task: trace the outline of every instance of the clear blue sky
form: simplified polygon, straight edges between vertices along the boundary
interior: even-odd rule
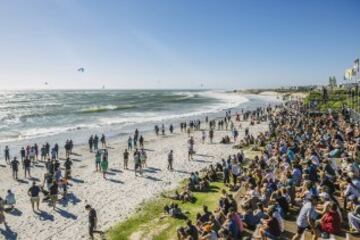
[[[100,88],[103,84],[108,88],[198,88],[202,84],[207,88],[227,88],[276,87],[281,86],[326,83],[329,75],[335,75],[338,79],[342,78],[344,69],[351,66],[354,59],[360,56],[360,0],[236,0],[232,1],[192,0],[118,0],[111,1],[78,0],[3,0],[0,6],[0,89],[44,87],[44,82],[49,82],[48,88]],[[83,66],[86,70],[83,74],[76,70]]]

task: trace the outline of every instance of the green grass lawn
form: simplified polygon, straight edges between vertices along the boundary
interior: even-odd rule
[[[196,214],[202,211],[203,205],[208,205],[209,210],[213,210],[218,206],[218,202],[221,194],[221,190],[224,186],[224,183],[216,182],[211,184],[211,192],[198,192],[193,193],[196,199],[195,203],[183,203],[180,201],[175,201],[161,197],[158,197],[148,202],[131,217],[127,220],[120,223],[108,231],[108,238],[114,240],[137,239],[150,239],[159,240],[176,239],[176,229],[181,226],[185,226],[185,220],[176,219],[164,214],[163,208],[165,204],[169,204],[172,202],[176,202],[182,210],[190,219],[194,221]]]

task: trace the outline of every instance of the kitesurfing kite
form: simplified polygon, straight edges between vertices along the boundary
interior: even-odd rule
[[[82,67],[80,68],[76,71],[83,72],[86,70]]]

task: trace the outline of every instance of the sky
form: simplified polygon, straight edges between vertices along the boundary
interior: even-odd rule
[[[360,0],[223,0],[103,0],[1,0],[0,5],[0,89],[27,89],[32,88],[68,89],[91,88],[98,89],[102,87],[118,89],[175,88],[203,88],[226,89],[263,88],[301,85],[324,84],[328,82],[328,77],[334,75],[338,80],[342,79],[345,68],[351,67],[354,60],[360,57]],[[84,73],[76,70],[81,67],[85,67]]]

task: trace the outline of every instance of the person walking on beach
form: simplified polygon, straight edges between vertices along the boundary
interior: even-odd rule
[[[171,171],[173,171],[173,162],[174,158],[173,154],[173,150],[170,150],[169,154],[168,155],[168,164],[167,169]]]
[[[89,223],[89,233],[91,240],[95,239],[94,238],[94,233],[102,233],[98,231],[96,231],[97,223],[98,219],[97,218],[97,214],[94,208],[90,207],[92,206],[88,204],[88,205],[85,206],[85,208],[89,213],[88,217]]]
[[[10,164],[10,150],[8,146],[5,146],[4,154],[5,156],[5,160],[7,164]]]
[[[129,153],[126,148],[123,154],[123,168],[127,170],[128,168],[129,154]]]
[[[91,135],[88,141],[89,149],[90,152],[94,151],[93,150],[93,135]]]
[[[106,143],[106,139],[104,134],[103,133],[100,140],[102,144],[102,148],[106,148],[107,147]]]
[[[95,160],[96,172],[100,170],[101,156],[101,152],[98,150],[97,149],[95,156]]]
[[[24,172],[25,178],[27,178],[27,173],[30,178],[31,178],[30,170],[31,164],[31,162],[29,158],[25,158],[24,162],[23,160]]]
[[[14,158],[11,162],[11,166],[12,170],[13,178],[17,180],[18,178],[18,168],[19,162],[15,156]]]
[[[40,199],[39,195],[41,191],[40,187],[36,185],[36,183],[37,182],[33,181],[32,186],[28,191],[28,195],[30,196],[31,206],[32,204],[32,210],[35,211],[34,206],[36,202],[37,209],[39,212],[40,208],[39,210]]]

